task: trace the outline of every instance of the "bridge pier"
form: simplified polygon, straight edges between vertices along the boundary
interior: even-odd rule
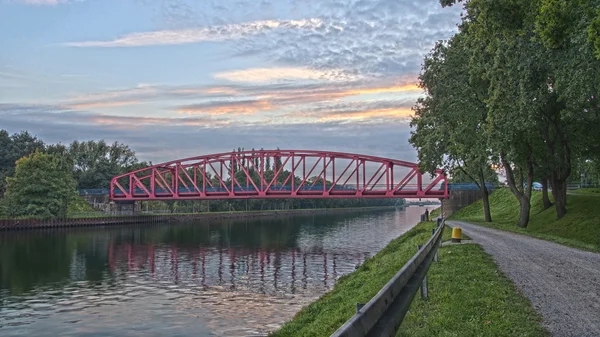
[[[134,201],[125,201],[118,200],[110,202],[110,213],[116,215],[137,215],[141,213],[141,203]]]
[[[482,199],[481,191],[477,190],[451,190],[448,199],[441,199],[442,203],[442,209],[444,213],[448,216],[478,200]]]

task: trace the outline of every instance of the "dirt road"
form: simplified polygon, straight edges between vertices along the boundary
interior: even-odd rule
[[[476,242],[480,244],[496,261],[501,269],[530,300],[534,307],[543,315],[543,323],[554,336],[600,336],[600,254],[587,252],[550,242],[522,235],[488,228],[457,221],[446,221],[451,227],[458,226]]]

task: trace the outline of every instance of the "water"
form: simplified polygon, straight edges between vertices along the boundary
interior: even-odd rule
[[[321,216],[308,216],[147,226],[134,226],[0,233],[0,336],[243,336],[262,335],[277,328],[304,306],[331,289],[339,277],[352,271],[367,258],[375,254],[391,240],[414,226],[426,208],[410,207],[405,210]]]

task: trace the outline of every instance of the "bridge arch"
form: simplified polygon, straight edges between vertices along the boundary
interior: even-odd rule
[[[303,150],[256,150],[248,151],[219,153],[181,159],[154,165],[126,173],[112,178],[110,186],[110,199],[115,200],[188,200],[232,199],[259,198],[448,198],[447,178],[442,170],[436,170],[432,176],[421,174],[417,164],[404,161],[367,155],[338,152]]]

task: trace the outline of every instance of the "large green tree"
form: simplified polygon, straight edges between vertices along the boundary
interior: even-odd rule
[[[100,141],[93,141],[81,142],[75,141],[70,144],[68,154],[74,165],[73,170],[76,181],[77,180],[79,188],[107,188],[112,177],[140,167],[134,151],[130,149],[127,145],[118,143],[108,144],[102,140]]]
[[[16,162],[17,160],[38,150],[44,150],[44,142],[26,131],[22,131],[11,135],[5,130],[0,130],[0,197],[4,193],[6,177],[12,176],[14,173]]]
[[[484,130],[487,124],[488,112],[486,104],[488,85],[487,81],[479,77],[471,77],[469,73],[469,62],[471,51],[467,34],[457,34],[450,41],[438,43],[424,61],[419,84],[425,91],[426,95],[418,100],[414,108],[415,114],[410,124],[414,129],[409,140],[418,150],[419,165],[423,171],[432,172],[436,169],[442,167],[448,172],[453,172],[463,177],[467,177],[478,185],[482,194],[485,218],[488,222],[492,221],[486,184],[486,177],[491,169],[491,157]]]
[[[73,178],[70,163],[60,156],[48,154],[38,151],[17,161],[14,176],[7,178],[7,186],[3,201],[9,216],[32,216],[46,218],[66,216],[68,205],[76,196],[76,183]]]
[[[473,48],[469,66],[472,75],[489,81],[488,94],[488,122],[487,131],[490,147],[505,168],[509,185],[521,205],[520,226],[526,226],[528,222],[532,180],[534,175],[550,182],[555,202],[557,217],[566,215],[566,183],[570,177],[575,159],[581,156],[592,157],[598,156],[600,139],[599,133],[588,132],[589,125],[597,125],[600,121],[598,117],[598,104],[600,64],[594,56],[594,24],[599,12],[599,1],[529,0],[471,0],[465,2],[465,20],[470,28],[461,31],[458,35],[465,35],[485,48]],[[452,5],[457,1],[441,0],[442,5]]]

